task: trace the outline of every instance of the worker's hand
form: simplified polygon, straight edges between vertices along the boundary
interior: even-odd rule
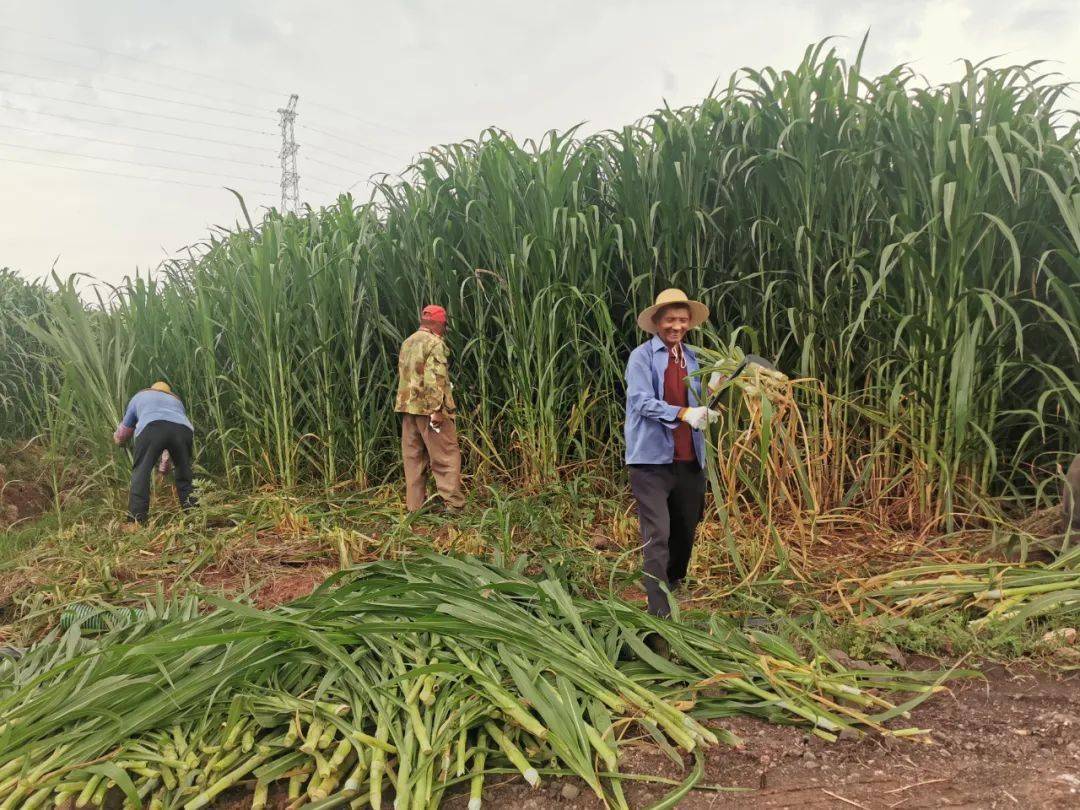
[[[714,422],[719,419],[719,412],[710,409],[704,406],[698,406],[685,409],[680,418],[686,423],[696,430],[702,430],[706,425]]]
[[[122,424],[118,426],[113,435],[113,440],[116,445],[123,445],[133,435],[134,431]]]
[[[720,372],[713,372],[710,376],[707,385],[707,389],[711,397],[721,386],[725,378]]]
[[[444,412],[440,410],[435,412],[430,415],[430,425],[437,430],[441,430],[446,418]]]

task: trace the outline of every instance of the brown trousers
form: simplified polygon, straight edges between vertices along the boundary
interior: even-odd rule
[[[409,511],[417,511],[427,499],[426,473],[429,465],[435,479],[437,490],[446,505],[456,508],[464,506],[465,501],[461,484],[461,459],[454,416],[444,417],[439,433],[430,428],[430,417],[425,415],[403,414],[402,453],[406,484],[406,503]]]

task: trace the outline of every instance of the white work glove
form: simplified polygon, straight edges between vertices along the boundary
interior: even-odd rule
[[[714,394],[720,387],[724,380],[724,376],[719,372],[713,372],[710,376],[707,385],[707,389],[710,395]]]
[[[718,411],[712,410],[704,406],[686,408],[682,416],[682,420],[696,430],[702,430],[706,425],[717,421],[720,415]]]

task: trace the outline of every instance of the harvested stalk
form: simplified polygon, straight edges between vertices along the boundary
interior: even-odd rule
[[[660,621],[621,601],[574,599],[557,580],[534,580],[478,561],[431,555],[402,562],[384,561],[346,572],[305,599],[266,612],[215,598],[216,611],[205,615],[188,605],[178,615],[107,631],[83,653],[60,636],[38,646],[0,676],[0,773],[11,783],[3,809],[10,810],[31,801],[73,797],[78,808],[98,806],[113,784],[149,800],[150,806],[201,810],[241,780],[254,779],[255,807],[262,806],[274,783],[285,783],[289,806],[354,803],[382,807],[384,791],[392,789],[398,809],[436,807],[456,780],[470,781],[470,807],[479,806],[486,768],[514,768],[532,787],[538,785],[540,764],[577,774],[609,805],[624,806],[617,780],[620,727],[635,721],[667,744],[690,752],[719,742],[701,720],[742,711],[779,721],[803,723],[827,738],[846,728],[870,728],[883,733],[894,708],[882,695],[889,690],[932,694],[935,686],[905,675],[851,672],[805,661],[779,639],[760,633],[747,637],[713,618],[707,629]],[[620,646],[640,647],[650,631],[665,636],[680,664],[656,671],[642,660],[620,663]],[[79,714],[54,711],[79,690]]]

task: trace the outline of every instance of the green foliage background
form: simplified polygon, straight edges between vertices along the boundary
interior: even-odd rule
[[[871,78],[820,43],[791,71],[743,71],[696,107],[658,110],[634,125],[581,139],[571,131],[520,144],[498,130],[421,155],[403,180],[385,179],[371,204],[342,196],[335,205],[297,217],[271,212],[264,221],[213,234],[192,261],[176,262],[152,279],[132,279],[97,306],[85,307],[69,281],[48,299],[49,315],[32,333],[29,352],[4,352],[5,432],[26,432],[47,395],[50,432],[107,455],[108,435],[128,395],[158,377],[168,378],[188,403],[197,424],[202,465],[234,484],[377,481],[397,471],[397,423],[392,410],[396,349],[426,302],[444,303],[450,312],[454,372],[472,469],[530,482],[548,479],[567,465],[599,459],[616,467],[621,452],[623,363],[639,340],[633,317],[662,287],[680,286],[710,304],[713,324],[695,340],[712,348],[733,344],[777,359],[781,370],[822,379],[833,398],[828,421],[807,405],[808,430],[829,430],[845,461],[843,482],[861,481],[868,457],[886,452],[889,462],[874,472],[903,483],[921,514],[953,513],[987,493],[1026,494],[1067,450],[1080,449],[1080,153],[1076,115],[1064,109],[1065,91],[1041,66],[994,67],[966,64],[954,82],[928,87],[905,66]],[[20,357],[40,353],[56,366],[59,383],[27,393]]]

